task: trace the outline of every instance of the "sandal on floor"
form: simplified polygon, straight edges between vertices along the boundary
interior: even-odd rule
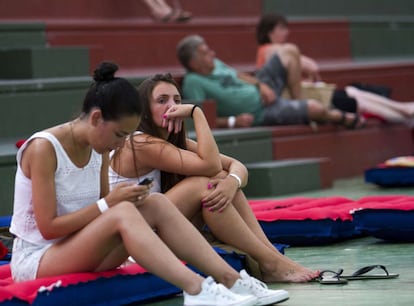
[[[377,279],[388,279],[395,278],[399,276],[399,274],[391,273],[388,272],[385,266],[381,265],[370,265],[357,270],[353,274],[348,276],[344,275],[341,274],[341,278],[343,278],[347,280],[358,280]],[[380,274],[366,274],[375,269],[380,269],[382,273]]]
[[[324,270],[320,272],[318,277],[317,277],[312,281],[315,281],[325,285],[328,284],[347,284],[348,280],[344,278],[342,278],[341,274],[343,273],[343,269],[339,269],[337,272],[330,270]]]
[[[176,22],[178,23],[185,22],[189,21],[192,17],[192,15],[190,12],[181,10],[182,9],[174,9],[169,13],[158,20],[164,23],[171,22]]]

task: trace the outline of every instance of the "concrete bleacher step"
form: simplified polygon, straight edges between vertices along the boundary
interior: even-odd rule
[[[327,82],[336,84],[339,89],[345,86],[355,82],[388,86],[392,91],[391,97],[395,100],[404,102],[405,101],[414,101],[414,92],[411,85],[414,81],[414,52],[411,58],[404,57],[400,58],[376,58],[361,60],[342,60],[324,61],[320,62],[320,68],[323,79]]]
[[[34,132],[70,120],[79,114],[82,102],[89,86],[92,82],[91,76],[85,76],[52,78],[43,78],[20,80],[0,80],[0,106],[4,111],[0,111],[0,128],[1,134],[0,139],[12,139],[16,140],[29,136]],[[128,79],[134,84],[138,84],[139,80],[132,78]]]
[[[79,76],[88,74],[89,70],[89,50],[83,46],[49,47],[46,38],[46,26],[44,23],[16,22],[0,22],[0,67],[0,79],[29,79],[58,77]]]
[[[221,153],[235,158],[244,163],[272,160],[272,135],[270,130],[265,128],[257,128],[253,129],[213,129],[213,135]],[[195,132],[191,130],[188,132],[188,136],[196,141]]]
[[[216,130],[212,131],[220,151],[222,153],[233,157],[244,163],[272,160],[272,142],[271,133],[267,128],[259,129],[254,129]]]
[[[0,19],[51,20],[68,20],[83,19],[87,20],[100,19],[136,19],[149,21],[153,21],[150,16],[149,11],[142,1],[132,0],[113,1],[91,0],[87,1],[81,0],[74,0],[62,4],[52,0],[38,0],[34,1],[16,0],[2,0],[0,3]],[[256,16],[261,13],[262,1],[240,0],[228,0],[224,1],[220,0],[199,1],[189,0],[180,0],[179,3],[183,9],[191,11],[195,18],[224,17]],[[170,5],[174,6],[174,1],[167,1]]]
[[[2,203],[0,206],[0,216],[11,215],[14,195],[14,182],[16,170],[16,155],[17,149],[14,141],[1,139],[0,142],[0,176],[1,180],[0,187],[0,202]]]
[[[17,48],[29,46],[38,47],[46,45],[46,35],[45,30],[46,26],[42,23],[27,23],[29,22],[21,23],[6,23],[0,22],[0,44],[1,48]]]
[[[412,155],[414,151],[412,128],[402,124],[382,124],[377,121],[369,120],[365,128],[354,130],[349,130],[331,125],[319,126],[317,131],[305,126],[277,127],[269,128],[272,130],[273,160],[279,160],[289,158],[306,158],[310,157],[319,158],[328,157],[332,163],[332,174],[335,179],[344,178],[362,175],[366,169],[373,167],[382,162],[390,158],[398,156]]]
[[[349,33],[351,52],[352,58],[385,57],[412,56],[414,53],[414,43],[412,39],[414,32],[414,2],[409,0],[384,1],[372,0],[357,1],[325,0],[303,1],[275,0],[263,0],[263,12],[279,12],[289,17],[289,20],[294,22],[308,19],[315,20],[343,19],[349,21]],[[336,44],[341,41],[338,36],[335,40],[326,39],[325,42],[336,42],[331,44],[325,43],[320,48],[329,47]],[[308,41],[315,37],[310,35]],[[294,36],[294,31],[292,31],[292,40]]]
[[[175,54],[175,47],[178,41],[185,36],[192,33],[202,35],[211,43],[211,47],[215,49],[223,60],[234,63],[253,62],[256,48],[253,35],[256,18],[226,18],[216,19],[211,18],[203,21],[195,21],[190,24],[159,24],[151,22],[144,23],[133,20],[97,20],[91,26],[91,21],[78,20],[74,22],[63,23],[63,22],[46,21],[48,25],[47,29],[48,41],[51,46],[61,46],[80,45],[89,46],[91,69],[103,60],[111,60],[119,64],[122,70],[136,71],[139,75],[140,71],[155,67],[160,69],[156,72],[165,71],[166,67],[181,68]],[[232,37],[232,48],[228,48],[228,37]],[[233,50],[240,50],[238,53]]]
[[[373,16],[361,18],[354,18],[350,24],[352,52],[354,58],[387,57],[393,56],[396,57],[413,56],[414,52],[414,43],[412,39],[414,35],[414,9],[411,1],[411,12],[406,16]]]
[[[71,78],[56,78],[25,80],[16,80],[0,81],[0,107],[8,111],[0,112],[0,122],[1,138],[18,140],[20,138],[28,137],[34,132],[69,120],[79,113],[81,102],[86,92],[87,87],[91,81],[91,77],[73,77]]]
[[[414,10],[414,2],[410,0],[396,0],[392,1],[384,0],[345,1],[339,0],[314,0],[310,1],[304,0],[298,0],[294,1],[288,0],[262,0],[263,11],[276,11],[288,15],[298,17],[320,17],[318,18],[347,17],[374,16],[406,16],[411,15]]]
[[[249,171],[249,178],[248,185],[243,189],[247,197],[270,197],[321,189],[330,187],[332,186],[331,165],[329,159],[307,158],[302,159],[289,159],[273,161],[267,161],[245,164]]]
[[[3,69],[0,69],[0,79],[25,79],[48,78],[66,77],[75,76],[83,76],[88,74],[89,60],[89,50],[83,47],[51,47],[35,46],[37,47],[28,46],[26,47],[0,49],[0,65]]]
[[[66,22],[62,21],[46,20],[48,25],[47,30],[49,43],[54,46],[69,45],[84,45],[90,47],[91,66],[93,67],[104,58],[109,58],[119,63],[122,69],[139,71],[154,67],[162,69],[167,67],[177,71],[181,68],[175,56],[175,46],[180,39],[189,34],[198,34],[203,36],[221,59],[232,65],[249,64],[254,68],[254,64],[257,44],[255,38],[255,28],[260,15],[254,17],[198,18],[188,24],[169,24],[167,30],[164,24],[144,23],[134,20],[110,21],[94,20],[91,26],[91,21],[79,20]],[[291,37],[293,42],[301,46],[304,53],[317,59],[346,58],[351,58],[349,23],[343,19],[321,20],[296,21],[291,23]],[[336,44],[326,44],[326,41],[332,41],[336,40]],[[228,43],[230,36],[232,44],[230,49]]]

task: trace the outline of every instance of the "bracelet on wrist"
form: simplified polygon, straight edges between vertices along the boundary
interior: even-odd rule
[[[104,213],[107,209],[108,211],[109,207],[105,199],[103,198],[100,199],[96,202],[99,210],[100,210],[101,213]]]
[[[236,123],[236,117],[234,116],[229,116],[227,122],[228,127],[230,128],[234,128]]]
[[[236,179],[236,180],[238,184],[238,188],[239,190],[242,186],[242,181],[241,179],[237,174],[233,173],[229,173],[229,177],[230,176]]]
[[[259,91],[260,91],[260,87],[261,83],[262,82],[258,81],[254,84]]]
[[[198,107],[201,107],[199,105],[195,104],[192,108],[190,113],[190,117],[193,118],[193,114],[195,109]]]

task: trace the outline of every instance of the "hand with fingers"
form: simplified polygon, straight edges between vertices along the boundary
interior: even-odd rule
[[[116,185],[112,191],[105,197],[107,202],[109,206],[116,205],[113,203],[119,203],[123,201],[129,201],[133,203],[137,206],[141,206],[150,193],[151,184],[147,185],[142,185],[127,183],[121,183]]]
[[[227,206],[232,204],[233,199],[239,187],[234,183],[234,179],[226,177],[224,178],[215,178],[211,179],[208,185],[208,189],[211,190],[211,193],[202,199],[203,207],[211,211],[215,211],[222,212]]]
[[[168,132],[172,132],[177,133],[181,131],[182,127],[183,120],[186,118],[191,117],[193,109],[195,106],[191,104],[178,104],[171,107],[167,110],[163,116],[162,125],[162,127],[166,127],[168,128]]]

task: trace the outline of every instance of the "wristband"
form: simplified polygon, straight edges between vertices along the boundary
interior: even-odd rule
[[[236,121],[236,117],[234,116],[229,116],[227,122],[229,128],[234,128],[235,126]]]
[[[259,91],[260,91],[260,87],[261,83],[262,82],[258,81],[254,84]]]
[[[104,213],[107,209],[108,211],[109,207],[105,199],[103,198],[100,199],[96,202],[99,210],[100,210],[101,213]]]
[[[195,109],[200,106],[196,104],[192,107],[192,109],[190,115],[191,118],[193,118],[193,114]]]
[[[229,173],[229,177],[230,176],[236,179],[238,184],[238,188],[239,190],[242,186],[242,181],[241,179],[237,174],[233,173]]]

